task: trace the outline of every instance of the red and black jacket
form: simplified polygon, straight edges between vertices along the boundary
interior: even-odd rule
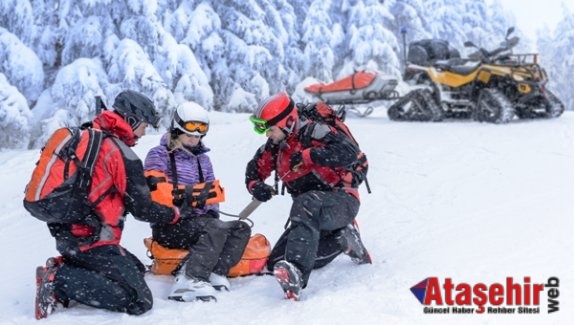
[[[103,142],[95,164],[89,198],[90,203],[96,203],[91,216],[86,216],[85,222],[76,224],[49,224],[52,235],[58,240],[67,242],[66,247],[57,246],[60,251],[78,250],[83,251],[96,247],[106,245],[119,245],[124,225],[125,215],[129,212],[138,220],[153,223],[167,223],[171,222],[179,217],[179,211],[152,201],[149,189],[145,180],[142,162],[130,147],[134,145],[136,140],[131,127],[125,122],[121,116],[109,111],[105,111],[94,119],[92,128],[100,130],[107,135]]]
[[[249,191],[256,182],[263,181],[269,177],[274,170],[278,177],[283,183],[290,194],[294,196],[313,190],[326,191],[344,190],[359,200],[359,195],[356,187],[351,187],[351,175],[348,168],[356,161],[358,149],[346,136],[334,128],[325,124],[305,120],[300,122],[300,127],[279,144],[274,144],[270,138],[266,144],[260,147],[252,159],[247,165],[246,172],[246,185]],[[297,152],[301,152],[303,160],[303,165],[295,171],[290,169],[290,156]]]

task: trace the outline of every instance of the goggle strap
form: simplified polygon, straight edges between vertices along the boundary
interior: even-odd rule
[[[179,115],[179,114],[176,113],[175,116],[175,122],[180,126],[185,129],[184,122]]]
[[[294,108],[294,104],[293,100],[290,100],[288,107],[282,112],[275,117],[266,122],[268,126],[272,126],[274,125],[285,118],[286,117],[292,112]]]

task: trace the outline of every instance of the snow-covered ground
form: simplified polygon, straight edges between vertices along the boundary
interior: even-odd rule
[[[82,307],[76,307],[57,312],[41,322],[47,324],[328,324],[501,324],[566,324],[574,320],[574,237],[571,233],[574,226],[574,112],[567,112],[557,120],[519,121],[506,125],[494,125],[463,121],[439,123],[404,123],[390,122],[380,107],[368,118],[349,118],[348,122],[370,160],[369,182],[373,193],[368,195],[362,187],[362,206],[358,218],[364,240],[375,262],[371,265],[355,266],[346,255],[339,257],[330,265],[313,273],[300,302],[286,301],[274,279],[269,276],[256,276],[232,279],[232,291],[221,295],[217,303],[178,303],[166,299],[172,279],[164,276],[146,276],[156,298],[153,310],[139,317]],[[57,252],[44,224],[29,216],[22,206],[23,191],[38,155],[38,151],[0,151],[0,247],[2,254],[0,289],[0,324],[35,324],[33,309],[35,267]],[[531,277],[531,283],[545,283],[551,276],[560,279],[559,312],[548,314],[548,288],[542,292],[540,314],[499,315],[495,314],[445,315],[423,313],[423,306],[410,291],[411,287],[428,277],[451,278],[454,283],[505,283],[506,277],[513,277],[515,283],[522,283],[523,277]],[[237,213],[251,200],[243,185],[244,166],[265,138],[252,132],[246,114],[223,114],[213,113],[211,130],[205,141],[212,150],[211,154],[218,177],[226,189],[227,201],[220,206],[224,212]],[[251,217],[255,224],[253,232],[264,233],[273,244],[282,231],[290,206],[290,197],[277,197],[257,209]],[[130,217],[125,228],[123,244],[143,261],[149,263],[142,239],[150,234],[149,226]],[[148,149],[158,143],[160,134],[147,135],[135,148],[142,159]]]

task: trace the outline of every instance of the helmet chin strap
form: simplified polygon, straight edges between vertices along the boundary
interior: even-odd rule
[[[127,116],[123,119],[125,119],[127,123],[131,126],[132,130],[134,131],[141,125],[142,121],[137,120],[135,117],[131,116]]]
[[[281,128],[281,131],[287,136],[288,136],[293,133],[294,129],[295,131],[296,122],[292,116],[289,116],[285,124],[286,126],[285,128]]]

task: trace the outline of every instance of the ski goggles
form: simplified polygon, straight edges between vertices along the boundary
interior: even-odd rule
[[[254,132],[261,135],[266,134],[269,130],[271,126],[269,126],[267,121],[262,119],[252,116],[248,119],[254,124]]]
[[[176,113],[175,119],[175,123],[176,123],[186,132],[192,133],[197,132],[203,135],[205,135],[207,132],[209,128],[209,124],[204,122],[198,121],[183,121]]]
[[[205,134],[208,130],[209,127],[207,123],[196,121],[187,121],[180,125],[187,131],[190,132],[198,132],[202,134]]]

